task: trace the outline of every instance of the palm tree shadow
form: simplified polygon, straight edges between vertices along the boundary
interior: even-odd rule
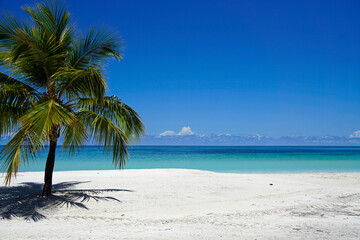
[[[47,212],[50,210],[55,210],[63,206],[70,207],[75,207],[84,209],[88,209],[85,204],[90,200],[101,201],[99,200],[110,201],[114,201],[121,202],[116,198],[112,197],[96,196],[99,194],[106,192],[117,192],[122,191],[129,192],[133,192],[132,190],[122,189],[69,189],[74,186],[85,182],[64,182],[53,185],[53,195],[48,197],[43,197],[39,194],[42,192],[43,183],[25,182],[18,186],[10,187],[0,187],[0,218],[4,219],[21,218],[36,221],[47,218],[46,217],[43,212]]]

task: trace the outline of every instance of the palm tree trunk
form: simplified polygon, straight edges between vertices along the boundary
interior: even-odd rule
[[[48,196],[52,195],[52,179],[54,166],[55,160],[55,154],[56,150],[57,142],[59,135],[57,127],[53,127],[50,136],[50,142],[49,151],[46,163],[45,172],[44,183],[42,196]]]

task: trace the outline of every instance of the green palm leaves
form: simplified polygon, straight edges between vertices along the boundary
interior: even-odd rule
[[[29,14],[30,21],[16,18],[12,15],[3,16],[0,22],[0,67],[6,71],[0,74],[0,136],[9,135],[13,136],[9,143],[4,147],[0,154],[0,158],[7,173],[6,183],[10,182],[12,175],[16,173],[21,163],[34,156],[48,144],[51,139],[60,137],[63,141],[63,149],[72,154],[90,139],[104,146],[105,150],[112,154],[114,163],[117,167],[123,167],[128,154],[126,146],[144,134],[144,127],[138,114],[131,108],[116,97],[110,97],[106,96],[107,87],[103,72],[106,61],[112,58],[119,60],[122,58],[122,41],[118,34],[113,30],[102,27],[101,29],[92,28],[85,34],[77,33],[76,29],[70,23],[70,14],[62,3],[52,1],[31,6],[26,6],[22,9]]]

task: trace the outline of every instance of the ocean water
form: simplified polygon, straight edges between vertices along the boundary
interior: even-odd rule
[[[130,148],[130,157],[126,164],[125,169],[179,168],[206,170],[220,172],[258,173],[303,172],[349,172],[360,171],[360,147],[250,147],[196,146],[138,146]],[[61,151],[61,147],[57,148],[55,167],[55,171],[84,170],[109,170],[114,169],[111,156],[103,152],[101,147],[95,146],[85,146],[75,156],[69,157],[67,153]],[[43,171],[45,167],[45,162],[47,153],[46,151],[33,160],[29,160],[29,164],[22,164],[19,171]]]

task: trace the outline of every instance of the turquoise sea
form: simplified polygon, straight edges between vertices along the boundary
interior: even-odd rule
[[[130,148],[130,157],[124,169],[178,168],[195,169],[214,171],[217,172],[241,172],[246,173],[261,172],[347,172],[360,171],[360,147],[253,147],[195,146],[138,146]],[[114,169],[111,156],[103,153],[102,148],[97,146],[86,146],[81,149],[81,152],[70,158],[67,153],[61,151],[60,146],[56,154],[55,171],[84,170],[107,170]],[[35,160],[30,160],[29,165],[22,164],[20,171],[43,171],[45,167],[46,151]]]

